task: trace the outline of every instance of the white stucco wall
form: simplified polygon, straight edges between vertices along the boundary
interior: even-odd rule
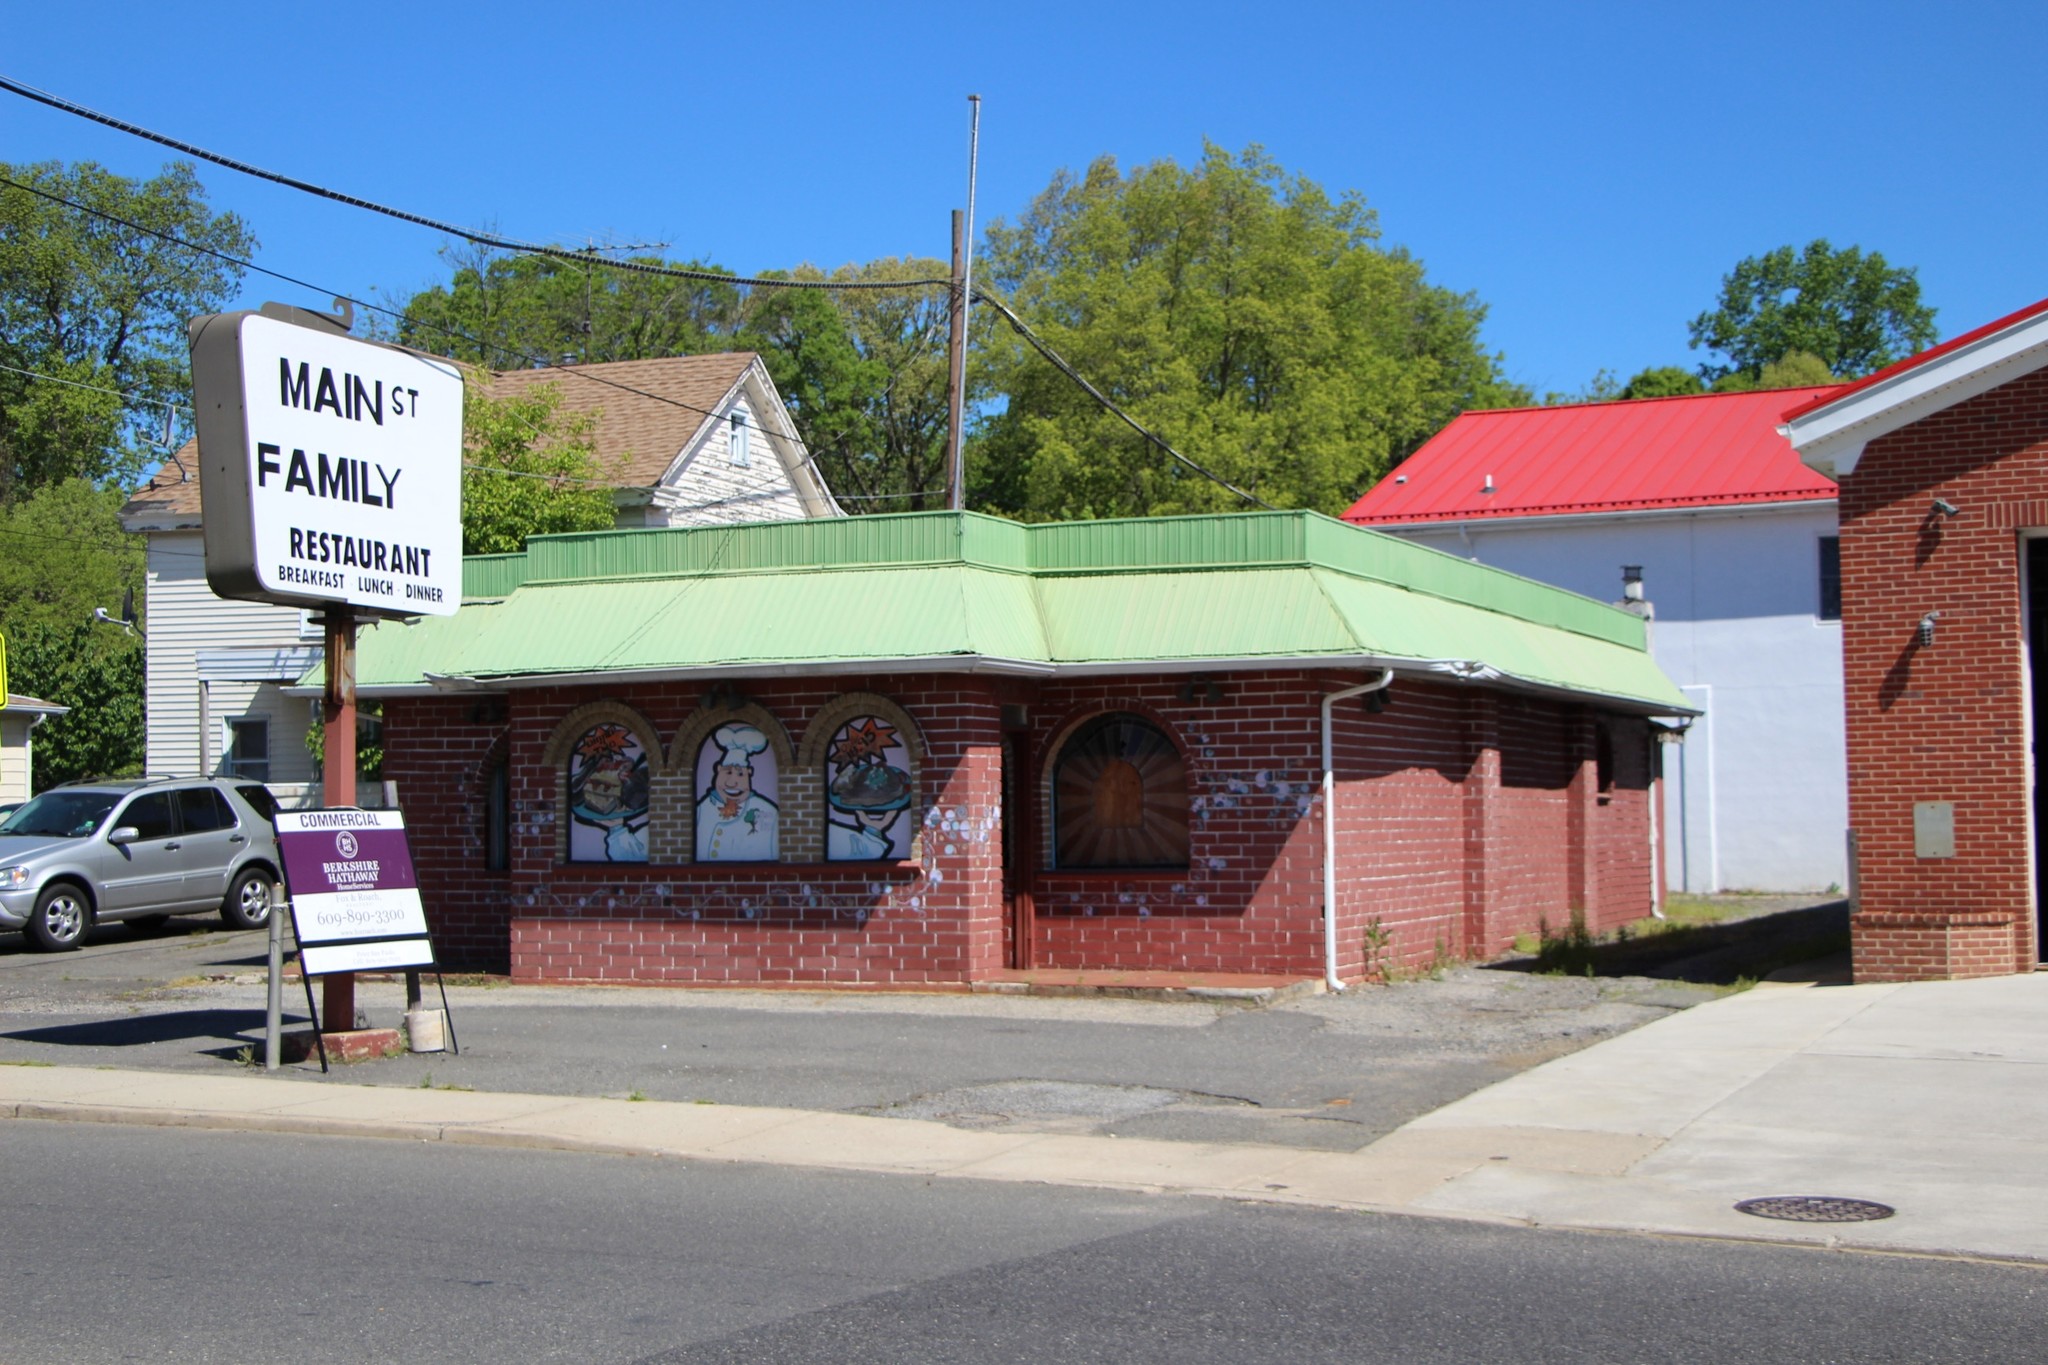
[[[1671,886],[1684,890],[1815,890],[1845,883],[1846,774],[1840,622],[1819,620],[1819,540],[1837,533],[1832,501],[1766,507],[1560,519],[1537,518],[1389,529],[1407,539],[1611,602],[1621,596],[1621,566],[1639,563],[1655,613],[1651,647],[1659,665],[1707,711],[1679,745],[1665,746],[1667,841]]]

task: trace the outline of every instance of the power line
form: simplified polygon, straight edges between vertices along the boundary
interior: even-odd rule
[[[24,376],[28,378],[94,392],[130,399],[139,406],[175,408],[187,412],[193,411],[188,405],[168,398],[148,396],[145,391],[136,389],[124,390],[80,382],[0,363],[0,370]]]
[[[266,170],[99,112],[46,91],[0,76],[0,87],[31,100],[241,173],[326,199],[441,232],[481,246],[606,267],[636,273],[748,287],[849,291],[903,291],[950,286],[949,279],[889,281],[805,281],[729,275],[717,272],[604,259],[591,252],[578,252],[477,232]]]
[[[1269,510],[1279,510],[1255,495],[1237,486],[1182,454],[1165,441],[1140,424],[1092,384],[1042,340],[1004,303],[984,291],[976,290],[975,297],[995,309],[1018,334],[1045,359],[1104,408],[1127,424],[1144,439],[1184,465],[1247,501]]]
[[[456,329],[357,298],[184,239],[172,234],[0,175],[0,184],[19,189],[61,206],[152,236],[169,244],[249,270],[340,301],[474,345],[482,352],[494,352],[527,362],[530,368],[549,370],[707,417],[721,417],[723,413],[664,395],[657,394],[590,372],[587,368],[562,366],[542,356],[528,354],[501,343],[488,341]],[[797,463],[823,475],[815,456],[805,449]],[[781,447],[787,436],[766,426],[759,428],[770,441]],[[419,355],[430,355],[416,347],[399,347]]]
[[[846,281],[799,281],[737,276],[598,258],[594,252],[576,252],[482,234],[264,170],[126,122],[0,75],[0,87],[35,101],[255,177],[349,205],[438,230],[481,246],[589,265],[594,263],[630,272],[747,287],[859,291],[905,290],[952,286],[949,279],[872,282]],[[1273,511],[1272,505],[1187,457],[1126,413],[1045,343],[1003,302],[981,289],[973,289],[972,298],[991,305],[1034,350],[1102,406],[1171,458],[1248,502]],[[382,314],[519,357],[517,350],[338,293],[322,290],[309,283],[77,203],[2,176],[0,181],[49,200],[111,220],[170,242]],[[713,417],[719,414],[570,369],[566,372]],[[543,357],[521,357],[543,368],[562,369]],[[817,468],[814,456],[807,451],[803,462]]]

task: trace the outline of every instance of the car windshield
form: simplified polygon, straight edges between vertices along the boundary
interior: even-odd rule
[[[0,835],[48,836],[82,838],[95,832],[119,800],[122,793],[103,791],[55,791],[42,794],[19,808],[0,825]]]

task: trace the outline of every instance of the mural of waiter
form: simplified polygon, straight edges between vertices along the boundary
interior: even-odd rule
[[[774,861],[778,855],[778,807],[773,799],[755,789],[754,757],[768,748],[768,737],[756,726],[735,722],[718,728],[710,741],[718,749],[709,784],[695,810],[696,856],[697,861]]]
[[[828,860],[899,860],[909,856],[909,838],[901,816],[911,803],[912,782],[898,731],[878,717],[862,715],[843,726],[835,736],[828,757],[827,780],[828,819],[826,828]]]

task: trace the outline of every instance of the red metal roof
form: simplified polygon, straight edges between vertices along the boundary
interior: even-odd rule
[[[1785,408],[1837,390],[1830,386],[1463,413],[1346,511],[1345,520],[1369,525],[1829,499],[1837,495],[1834,482],[1806,467],[1777,428]]]
[[[2044,299],[1902,360],[1855,381],[1833,389],[1822,390],[1818,395],[1802,401],[1782,414],[1783,420],[1790,421],[1893,376],[1916,368],[1957,349],[2048,311],[2048,299]]]

